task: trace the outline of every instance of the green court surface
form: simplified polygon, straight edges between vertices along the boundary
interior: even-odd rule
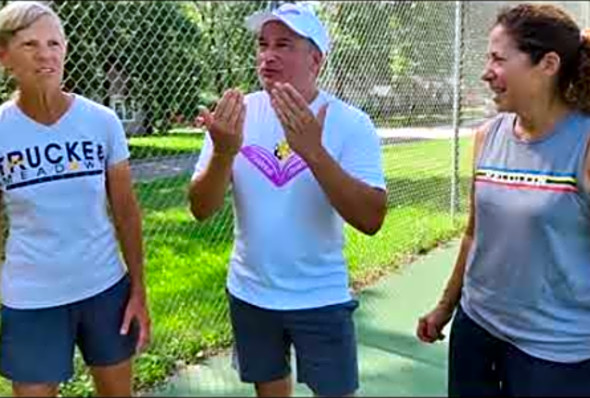
[[[415,337],[416,319],[435,304],[451,271],[458,248],[458,242],[454,242],[436,250],[403,267],[400,271],[383,278],[378,283],[363,290],[359,293],[360,306],[355,315],[357,331],[360,374],[360,389],[356,396],[446,396],[447,340],[431,345],[419,342]],[[252,385],[241,383],[231,365],[231,356],[227,354],[207,359],[199,365],[190,366],[175,376],[163,387],[153,394],[161,396],[254,396]],[[313,396],[306,386],[297,384],[294,391],[296,396]]]

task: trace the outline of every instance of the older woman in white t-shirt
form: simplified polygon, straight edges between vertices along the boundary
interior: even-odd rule
[[[9,228],[2,274],[2,325],[0,337],[0,373],[12,381],[15,396],[57,396],[59,383],[71,377],[74,346],[78,346],[93,375],[98,396],[131,396],[132,355],[147,343],[149,336],[149,322],[142,271],[143,265],[140,212],[132,188],[127,145],[121,122],[112,110],[83,97],[62,91],[62,79],[67,45],[62,25],[57,15],[47,6],[34,2],[13,2],[0,10],[0,62],[18,85],[18,93],[0,107],[0,192],[6,206]],[[113,222],[107,213],[110,206]]]

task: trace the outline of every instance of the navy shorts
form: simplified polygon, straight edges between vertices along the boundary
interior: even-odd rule
[[[450,345],[448,392],[450,397],[529,397],[550,396],[557,397],[590,396],[590,360],[576,363],[558,363],[530,356],[509,343],[494,337],[472,320],[459,306],[451,328]]]
[[[137,323],[133,322],[128,335],[123,336],[119,333],[129,295],[130,281],[128,274],[113,286],[94,296],[77,302],[59,306],[39,309],[13,309],[2,305],[1,314],[0,351],[0,373],[11,381],[26,383],[57,383],[68,380],[73,374],[73,362],[74,346],[78,346],[87,365],[92,366],[107,366],[116,364],[128,359],[134,354],[138,333]]]
[[[278,380],[290,375],[290,349],[292,344],[295,350],[297,372],[297,381],[306,384],[316,395],[329,396],[340,396],[354,393],[358,388],[358,369],[355,330],[352,315],[359,303],[355,300],[345,303],[310,309],[281,311],[264,309],[245,302],[229,294],[230,316],[234,335],[236,360],[240,377],[243,382],[257,383]]]

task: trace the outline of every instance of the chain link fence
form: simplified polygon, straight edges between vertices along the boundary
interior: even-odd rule
[[[224,289],[226,269],[232,243],[233,217],[229,195],[222,210],[207,222],[194,222],[188,211],[186,191],[191,172],[203,142],[203,132],[193,127],[199,105],[211,106],[227,88],[238,87],[247,92],[260,89],[255,69],[255,38],[244,28],[243,19],[254,11],[278,6],[278,1],[197,1],[55,1],[50,3],[63,20],[69,44],[64,86],[68,89],[113,108],[124,122],[132,155],[131,163],[144,218],[147,280],[154,332],[152,347],[137,361],[138,387],[149,386],[165,378],[179,362],[193,362],[231,343]],[[407,259],[459,234],[463,227],[470,179],[471,143],[469,128],[493,113],[485,87],[480,80],[489,29],[500,6],[516,2],[470,1],[336,1],[311,3],[330,30],[334,45],[319,79],[323,88],[369,113],[382,136],[384,165],[388,187],[388,213],[382,231],[371,239],[346,227],[347,254],[353,278],[353,287],[359,289]],[[589,2],[562,2],[583,27],[590,24]],[[76,382],[64,387],[66,393],[84,395],[90,392],[89,378],[80,373]],[[0,79],[0,95],[4,101],[14,94],[14,83],[5,75]]]

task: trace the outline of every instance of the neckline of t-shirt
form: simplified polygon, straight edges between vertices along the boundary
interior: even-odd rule
[[[60,118],[50,125],[43,124],[35,120],[29,116],[17,105],[16,100],[13,101],[13,105],[18,115],[34,125],[39,128],[47,130],[52,130],[65,122],[70,116],[74,112],[74,108],[78,105],[76,105],[78,101],[78,96],[74,93],[68,93],[72,96],[72,100],[67,109],[60,117]]]
[[[324,102],[328,102],[329,100],[328,93],[322,90],[318,90],[318,94],[317,95],[314,99],[309,105],[310,107],[321,106],[323,101]]]
[[[531,140],[523,140],[516,136],[515,129],[518,115],[513,113],[510,122],[511,126],[510,131],[509,138],[516,143],[520,145],[534,145],[539,144],[550,139],[555,136],[559,129],[573,120],[577,113],[576,111],[570,111],[564,116],[558,120],[554,124],[547,133],[538,138]]]

